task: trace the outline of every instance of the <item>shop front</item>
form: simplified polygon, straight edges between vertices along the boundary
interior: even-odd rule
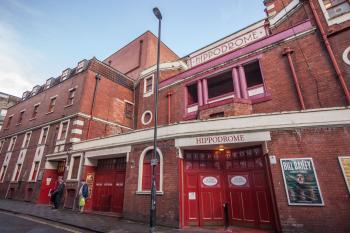
[[[181,203],[182,211],[183,226],[199,226],[222,225],[244,226],[262,229],[275,229],[273,203],[267,155],[264,151],[265,142],[270,140],[270,136],[269,132],[261,132],[259,133],[232,134],[182,139],[177,139],[176,145],[181,149],[183,160],[182,174],[183,192]]]

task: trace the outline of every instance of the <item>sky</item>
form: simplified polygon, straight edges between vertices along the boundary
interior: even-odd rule
[[[157,6],[163,14],[162,27],[162,41],[170,48],[181,57],[224,37],[253,23],[265,17],[263,0],[123,0],[59,0],[0,0],[0,92],[21,96],[24,91],[31,90],[34,85],[43,85],[48,78],[58,76],[67,68],[74,68],[80,60],[89,59],[94,56],[101,61],[149,29],[157,36],[158,23],[152,11],[153,7]]]

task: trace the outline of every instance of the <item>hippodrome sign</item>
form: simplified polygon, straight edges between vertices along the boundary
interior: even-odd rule
[[[267,34],[265,29],[264,26],[260,26],[262,27],[257,28],[242,35],[235,37],[234,38],[215,47],[198,54],[199,55],[193,55],[193,58],[190,54],[188,61],[187,62],[190,67],[192,67],[200,64],[219,56],[245,46],[248,44],[260,39],[266,36]]]

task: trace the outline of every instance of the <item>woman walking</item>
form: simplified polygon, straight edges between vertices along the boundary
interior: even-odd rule
[[[84,207],[86,203],[86,199],[87,199],[89,195],[88,186],[85,181],[82,181],[82,184],[79,191],[79,211],[82,213],[84,211]]]

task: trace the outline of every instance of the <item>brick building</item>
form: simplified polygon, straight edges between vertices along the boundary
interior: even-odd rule
[[[226,204],[230,224],[271,230],[279,232],[348,232],[350,211],[349,193],[350,171],[350,97],[349,93],[350,83],[350,2],[345,0],[336,1],[320,0],[264,0],[268,17],[192,53],[180,59],[166,46],[162,44],[159,86],[159,138],[157,176],[157,223],[179,227],[217,225],[224,225],[225,211],[222,205]],[[150,156],[153,150],[153,103],[156,68],[154,64],[156,38],[152,34],[146,33],[123,48],[99,64],[118,73],[133,84],[130,91],[133,107],[133,122],[129,124],[117,121],[125,130],[100,131],[99,126],[93,133],[84,119],[80,119],[82,136],[70,146],[68,151],[55,151],[55,143],[48,143],[48,152],[43,157],[41,182],[34,183],[41,186],[39,201],[45,202],[53,178],[62,170],[67,184],[64,206],[72,209],[80,178],[87,181],[91,190],[87,204],[87,209],[93,211],[117,212],[129,219],[144,221],[148,219],[150,199]],[[5,179],[1,189],[7,192],[6,197],[15,197],[20,185]],[[15,140],[9,132],[2,131],[2,138],[9,138],[6,146],[10,152]],[[114,112],[118,116],[130,111],[118,107]],[[92,105],[107,111],[105,101]],[[10,163],[5,161],[3,167],[12,163],[13,174],[16,161],[11,156]],[[83,100],[91,107],[92,98]],[[91,121],[95,114],[85,113]],[[121,64],[117,61],[129,61]]]
[[[20,101],[20,98],[4,93],[0,92],[0,130],[1,130],[7,111],[8,108],[15,104],[19,101]]]

